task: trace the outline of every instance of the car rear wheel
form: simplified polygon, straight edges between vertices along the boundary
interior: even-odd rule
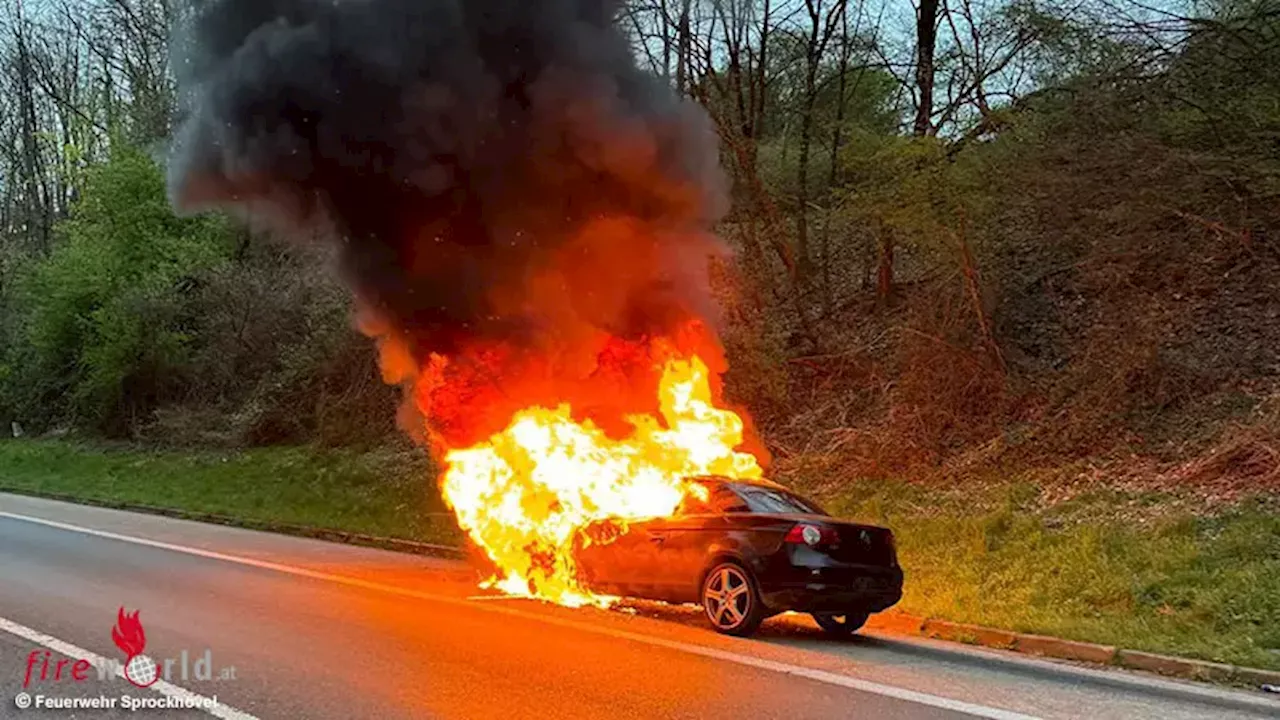
[[[851,612],[842,614],[818,613],[812,614],[819,627],[827,634],[836,637],[846,637],[851,635],[863,626],[869,617],[869,613],[861,612]]]
[[[751,573],[737,562],[729,561],[715,565],[706,575],[703,582],[701,596],[704,612],[716,632],[738,636],[748,636],[756,631],[764,618],[765,612]]]

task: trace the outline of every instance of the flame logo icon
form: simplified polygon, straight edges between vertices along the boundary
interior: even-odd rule
[[[126,656],[124,676],[128,681],[140,688],[149,687],[159,679],[156,663],[143,653],[146,646],[145,632],[139,617],[140,610],[127,614],[123,606],[119,608],[116,625],[112,629],[111,636],[114,643]]]

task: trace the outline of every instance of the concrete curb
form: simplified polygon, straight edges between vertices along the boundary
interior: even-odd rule
[[[889,612],[871,616],[867,623],[866,628],[891,633],[918,636],[1051,658],[1120,667],[1190,680],[1247,686],[1273,693],[1280,691],[1280,671],[1243,667],[1118,648],[1111,646],[1075,641],[921,617],[899,612]]]
[[[1280,671],[1243,667],[1144,652],[923,617],[891,610],[871,616],[866,625],[868,629],[903,635],[923,637],[1050,658],[1120,667],[1189,680],[1248,686],[1270,693],[1280,692]],[[467,556],[464,548],[289,524],[249,520],[210,513],[195,512],[131,503],[82,498],[65,494],[4,487],[0,484],[0,492],[37,497],[73,503],[144,513],[415,554],[458,559]]]
[[[208,513],[153,506],[143,504],[81,497],[58,493],[6,487],[0,484],[0,492],[105,508],[170,517],[174,518],[328,541],[414,554],[448,558],[464,558],[464,550],[455,546],[426,543],[395,538],[382,537],[325,528],[240,518],[212,513]]]

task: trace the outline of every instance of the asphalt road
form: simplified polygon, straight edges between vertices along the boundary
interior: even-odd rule
[[[475,575],[460,563],[0,494],[0,717],[220,717],[233,719],[466,718],[880,718],[1247,718],[1280,717],[1280,703],[1263,696],[918,641],[873,635],[832,642],[797,617],[772,619],[752,641],[722,637],[702,627],[696,609],[643,605],[622,611],[574,610],[487,595],[475,590]],[[122,656],[110,635],[120,606],[139,611],[147,637],[146,655],[170,668],[163,682],[143,690],[110,673]],[[18,710],[14,698],[21,692],[44,703],[51,698],[150,698],[151,703],[218,699],[210,710]],[[89,658],[108,669],[77,682],[69,672],[77,658]],[[46,649],[51,661],[44,682],[38,676]],[[57,659],[66,659],[62,680],[55,679]],[[37,660],[29,682],[26,674],[33,652]]]

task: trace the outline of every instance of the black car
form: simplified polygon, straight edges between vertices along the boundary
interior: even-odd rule
[[[596,592],[678,603],[700,603],[715,630],[741,636],[751,635],[765,618],[786,611],[810,612],[823,630],[834,635],[850,635],[865,623],[869,615],[894,605],[901,598],[903,574],[898,565],[893,534],[888,529],[838,520],[783,486],[767,481],[708,477],[691,479],[692,488],[672,517],[629,523],[624,529],[609,521],[588,525],[575,541],[575,554],[582,583]]]

